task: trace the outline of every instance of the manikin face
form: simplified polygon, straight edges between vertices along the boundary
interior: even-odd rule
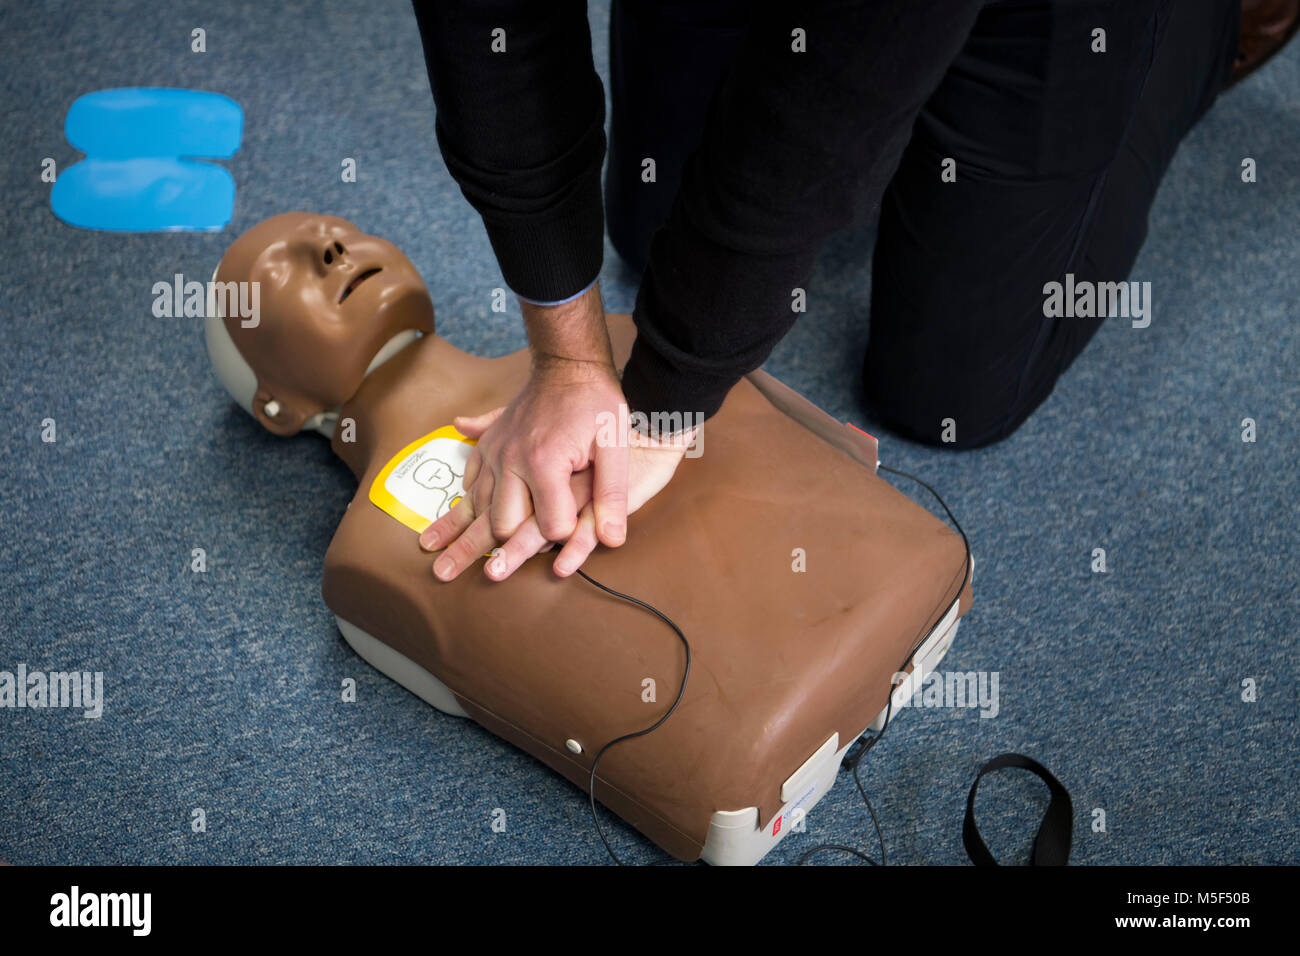
[[[339,406],[357,391],[370,361],[385,343],[407,329],[433,332],[433,308],[426,287],[410,261],[391,243],[362,232],[351,223],[338,217],[289,212],[263,221],[239,237],[223,257],[216,281],[258,282],[260,298],[260,322],[248,329],[237,315],[224,320],[238,349],[258,377],[258,390],[253,402],[254,413],[267,428],[280,434],[294,434],[311,415]]]

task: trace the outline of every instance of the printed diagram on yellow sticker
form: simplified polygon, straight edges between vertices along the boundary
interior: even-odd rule
[[[371,484],[368,497],[378,507],[419,534],[431,523],[448,512],[464,494],[463,481],[466,463],[475,441],[462,434],[453,426],[447,425],[411,442],[389,461]]]

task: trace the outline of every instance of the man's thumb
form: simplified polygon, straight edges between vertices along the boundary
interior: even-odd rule
[[[453,426],[460,432],[468,438],[477,439],[500,417],[504,410],[504,405],[484,414],[477,416],[459,416],[453,419]]]

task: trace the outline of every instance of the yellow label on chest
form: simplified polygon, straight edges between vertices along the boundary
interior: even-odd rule
[[[370,501],[382,510],[419,534],[431,523],[448,512],[464,494],[462,483],[466,464],[475,441],[465,436],[452,426],[446,425],[410,443],[390,459],[371,484],[368,494]]]

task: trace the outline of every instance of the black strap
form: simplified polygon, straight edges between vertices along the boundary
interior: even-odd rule
[[[1051,798],[1034,841],[1031,866],[1067,866],[1071,844],[1074,814],[1071,799],[1067,790],[1043,765],[1024,755],[1013,753],[1004,753],[987,762],[980,770],[969,792],[963,830],[963,842],[967,853],[974,865],[987,867],[1000,865],[987,848],[976,826],[974,812],[975,799],[980,780],[986,773],[1007,768],[1027,769],[1048,784]]]

